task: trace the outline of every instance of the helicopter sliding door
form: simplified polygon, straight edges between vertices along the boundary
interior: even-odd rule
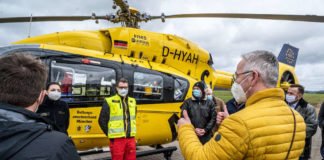
[[[92,106],[97,103],[101,105],[105,97],[112,96],[115,92],[113,88],[116,83],[117,75],[116,70],[116,66],[110,66],[110,67],[102,65],[101,66],[97,65],[102,63],[98,61],[86,59],[78,59],[68,60],[64,59],[56,60],[52,60],[51,63],[50,82],[60,82],[62,89],[62,99],[70,104],[70,108],[79,107]],[[90,63],[90,62],[97,63],[96,65]]]
[[[173,75],[146,68],[124,64],[122,68],[124,76],[128,78],[130,87],[129,89],[130,95],[136,99],[137,103],[137,116],[136,120],[137,124],[137,133],[136,137],[138,145],[149,145],[164,144],[175,140],[177,135],[175,125],[177,118],[177,114],[179,113],[182,102],[186,95],[189,84],[188,81],[183,78]]]
[[[164,84],[163,77],[160,75],[148,73],[141,72],[135,71],[134,74],[133,93],[134,98],[138,99],[137,100],[142,102],[145,101],[150,103],[159,102],[163,101],[164,96],[163,95],[163,88]]]
[[[57,82],[61,83],[62,99],[68,103],[70,107],[70,123],[68,131],[69,134],[72,138],[78,149],[84,149],[91,148],[94,146],[108,146],[108,139],[103,133],[98,123],[98,118],[102,105],[104,99],[114,94],[115,94],[115,87],[118,76],[121,72],[119,64],[109,61],[91,58],[54,58],[50,60],[50,65],[49,82]]]

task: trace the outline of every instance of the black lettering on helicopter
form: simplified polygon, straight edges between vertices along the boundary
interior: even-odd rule
[[[85,114],[89,115],[93,114],[93,112],[80,110],[77,110],[77,114]]]
[[[90,120],[77,120],[77,123],[92,123],[92,121]]]
[[[135,35],[131,38],[131,42],[146,46],[149,46],[149,42],[147,40],[146,36],[140,35],[139,35],[133,34]]]
[[[93,112],[89,111],[77,110],[77,111],[76,115],[73,115],[72,118],[76,119],[76,122],[79,123],[92,123],[92,119],[97,119],[97,118],[96,114],[95,116]]]
[[[146,36],[140,35],[133,34],[135,35],[133,36],[134,38],[146,40],[147,39]]]
[[[96,116],[73,116],[73,118],[87,119],[96,119],[98,117]]]
[[[173,55],[173,59],[175,59],[186,62],[197,64],[199,60],[199,55],[197,55],[193,53],[189,53],[182,50],[175,49],[174,52],[170,51],[170,48],[166,46],[163,46],[162,52],[162,56],[164,57],[168,57],[169,55]]]

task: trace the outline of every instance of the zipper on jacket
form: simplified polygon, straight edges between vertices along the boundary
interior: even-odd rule
[[[124,122],[125,126],[124,125],[125,129],[125,135],[126,133],[125,137],[127,137],[128,125],[128,121],[127,110],[128,106],[126,106],[125,99],[127,98],[123,98],[123,104],[124,108],[125,120]]]

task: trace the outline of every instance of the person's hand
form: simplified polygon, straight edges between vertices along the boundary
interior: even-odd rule
[[[219,112],[217,113],[216,122],[219,126],[220,125],[224,119],[228,117],[229,115],[228,111],[226,106],[224,106],[224,111],[223,112]]]
[[[182,125],[188,124],[191,124],[191,121],[186,110],[183,110],[183,118],[181,118],[179,119],[177,124],[178,126],[179,129]]]
[[[200,128],[195,128],[195,133],[199,136],[203,136],[205,134],[205,130]]]
[[[199,128],[195,128],[195,132],[198,137],[200,133],[200,132]]]
[[[205,130],[203,129],[198,128],[199,130],[199,136],[203,136],[205,134]]]

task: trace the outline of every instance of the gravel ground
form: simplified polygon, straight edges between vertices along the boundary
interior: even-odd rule
[[[312,156],[311,160],[321,160],[321,156],[319,150],[320,150],[321,140],[321,131],[319,127],[316,134],[316,135],[313,136],[312,147]],[[163,145],[165,147],[172,146],[176,146],[178,149],[175,151],[173,153],[171,157],[172,160],[182,160],[184,159],[179,148],[178,141],[176,141],[171,143]],[[101,153],[92,155],[84,156],[81,157],[82,160],[89,160],[102,159],[108,156],[110,156],[110,153],[108,152],[104,153]],[[158,155],[153,155],[142,157],[136,158],[139,160],[164,160],[164,158],[163,154],[156,154]],[[152,149],[151,147],[143,146],[137,148],[140,150],[148,150]]]

